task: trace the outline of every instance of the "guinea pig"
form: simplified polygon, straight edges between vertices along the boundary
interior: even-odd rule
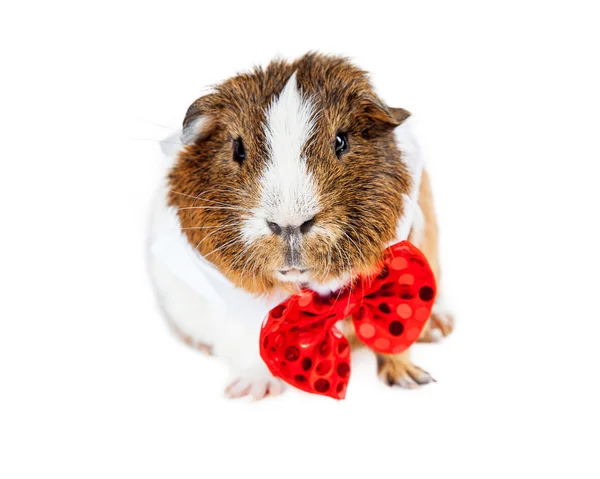
[[[187,342],[229,362],[232,376],[225,392],[230,397],[250,396],[258,398],[281,393],[283,384],[269,372],[259,356],[259,331],[266,313],[289,295],[308,287],[323,295],[334,293],[358,275],[371,273],[381,260],[385,248],[395,240],[407,213],[407,198],[415,181],[407,162],[408,155],[419,155],[409,129],[409,111],[389,107],[376,95],[367,74],[345,58],[310,53],[292,62],[277,59],[265,67],[232,77],[192,103],[185,116],[177,150],[152,208],[150,271],[160,303],[173,326]],[[419,180],[417,208],[410,222],[410,239],[427,257],[439,283],[438,233],[428,173],[423,171]],[[386,384],[412,388],[431,382],[433,377],[410,361],[408,351],[397,355],[377,355],[378,375]],[[453,322],[439,294],[420,341],[436,341],[452,332]],[[347,320],[340,325],[353,344],[351,323]]]

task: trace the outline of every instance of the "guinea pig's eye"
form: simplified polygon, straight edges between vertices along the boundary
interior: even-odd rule
[[[245,161],[246,157],[244,146],[242,141],[241,138],[237,138],[233,143],[233,158],[237,163],[241,164]]]
[[[343,153],[347,151],[349,147],[348,138],[347,134],[345,133],[338,132],[336,135],[335,142],[335,152],[338,157],[339,158]]]

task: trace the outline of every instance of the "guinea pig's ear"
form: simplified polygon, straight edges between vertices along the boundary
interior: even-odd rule
[[[393,118],[395,123],[395,127],[400,125],[411,116],[411,113],[405,109],[399,108],[388,107],[390,114]]]
[[[400,108],[390,108],[377,99],[369,98],[363,107],[366,115],[370,121],[368,125],[363,132],[366,136],[373,136],[378,134],[395,128],[401,125],[404,121],[410,117],[411,113],[404,109]]]
[[[183,126],[181,138],[182,143],[186,144],[191,144],[206,135],[210,127],[211,120],[210,113],[212,111],[214,102],[214,95],[209,94],[199,98],[191,104],[187,111],[183,122]]]

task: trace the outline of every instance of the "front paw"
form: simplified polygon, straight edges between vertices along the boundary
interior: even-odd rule
[[[225,392],[226,396],[230,398],[240,398],[245,396],[249,396],[256,400],[264,398],[268,396],[275,396],[280,394],[284,391],[284,386],[282,381],[271,374],[265,366],[256,366],[251,368],[247,368],[234,374],[232,382],[226,387]]]
[[[414,389],[418,387],[435,381],[430,374],[412,363],[405,352],[397,355],[388,355],[378,354],[377,358],[378,376],[383,382],[389,386],[396,386],[409,389]]]

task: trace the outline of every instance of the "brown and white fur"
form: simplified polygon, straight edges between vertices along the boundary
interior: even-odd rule
[[[375,94],[365,73],[345,59],[310,53],[294,62],[275,61],[267,66],[234,77],[216,86],[213,92],[196,100],[187,111],[181,136],[182,146],[176,152],[164,187],[160,190],[153,211],[151,244],[170,221],[195,255],[210,262],[223,281],[248,294],[247,315],[215,309],[204,295],[197,292],[154,255],[150,254],[150,270],[160,303],[176,329],[187,341],[227,360],[233,373],[226,393],[233,398],[248,395],[259,398],[282,391],[282,383],[268,372],[258,354],[258,335],[263,316],[253,312],[252,301],[278,300],[307,286],[325,295],[336,291],[355,276],[376,270],[386,246],[394,242],[402,223],[412,179],[403,157],[402,138],[409,134],[406,120],[410,114],[403,109],[387,107]],[[420,186],[417,212],[408,238],[427,255],[439,283],[438,234],[429,178],[424,170]],[[432,381],[431,375],[412,364],[407,352],[399,355],[378,355],[378,375],[388,384],[411,388]],[[440,294],[420,341],[435,341],[450,333],[454,324],[442,303]],[[346,140],[347,149],[336,150],[336,138]],[[350,321],[340,325],[352,339]]]

